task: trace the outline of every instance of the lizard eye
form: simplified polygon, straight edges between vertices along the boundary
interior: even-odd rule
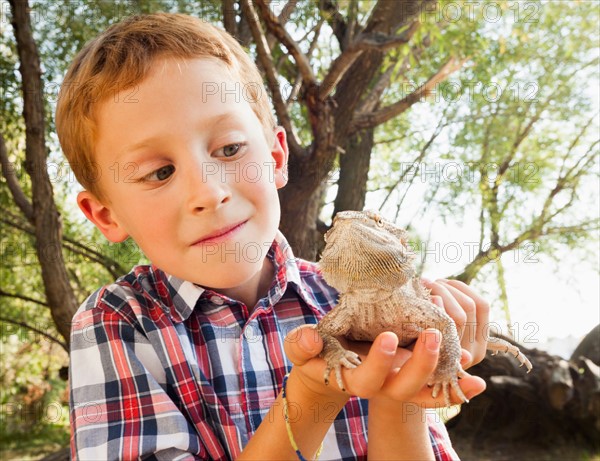
[[[384,225],[382,218],[378,217],[376,219],[376,225],[379,227],[383,227]]]

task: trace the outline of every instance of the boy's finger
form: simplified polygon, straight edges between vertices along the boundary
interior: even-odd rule
[[[488,302],[484,299],[474,290],[468,285],[460,281],[452,279],[445,281],[450,285],[463,292],[475,302],[476,308],[476,321],[475,342],[484,345],[477,352],[473,354],[473,363],[479,363],[485,356],[485,351],[487,346],[488,336],[490,306]]]
[[[431,295],[431,302],[435,304],[439,307],[443,309],[444,308],[443,303],[441,296],[437,295]]]
[[[463,330],[467,319],[467,316],[464,310],[453,295],[450,292],[446,285],[445,285],[439,281],[433,282],[426,282],[425,286],[431,290],[431,295],[436,295],[441,297],[443,306],[444,309],[447,313],[455,322],[459,337],[462,337]]]
[[[461,365],[463,368],[467,365],[472,363],[472,355],[469,351],[465,349],[461,349],[461,357],[460,361]]]
[[[465,327],[461,339],[461,346],[469,351],[474,355],[479,356],[481,348],[483,348],[483,354],[485,354],[485,344],[481,341],[477,341],[476,335],[477,317],[477,307],[475,301],[470,297],[447,281],[445,280],[440,280],[440,283],[444,285],[456,299],[466,314],[466,318]]]
[[[427,329],[421,333],[415,345],[412,356],[392,379],[385,383],[385,387],[388,387],[396,399],[407,400],[418,393],[427,383],[437,364],[442,335],[438,330],[432,329]]]
[[[363,398],[368,398],[380,390],[392,367],[398,348],[399,341],[397,335],[392,332],[384,332],[377,336],[372,345],[367,356],[358,368],[342,372],[346,375],[344,379],[347,383],[347,391],[351,394],[357,395]]]
[[[321,351],[323,346],[322,340],[314,325],[303,325],[291,331],[286,337],[284,341],[284,350],[287,357],[294,365],[301,366],[311,359],[315,358]]]

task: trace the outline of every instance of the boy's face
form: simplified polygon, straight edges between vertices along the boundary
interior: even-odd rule
[[[148,77],[134,88],[119,92],[98,106],[96,114],[98,125],[95,157],[102,173],[99,185],[106,198],[102,203],[87,191],[80,194],[77,201],[88,218],[93,221],[110,241],[119,242],[130,236],[153,263],[168,273],[195,283],[214,288],[228,288],[242,285],[260,272],[267,252],[275,236],[280,217],[277,189],[286,183],[287,146],[284,131],[277,128],[273,141],[267,141],[262,126],[247,100],[249,94],[222,63],[214,59],[177,60],[162,59],[155,62]]]

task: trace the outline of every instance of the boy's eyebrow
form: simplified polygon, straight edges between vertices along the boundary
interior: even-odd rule
[[[151,147],[153,143],[156,139],[160,138],[160,136],[152,136],[143,140],[126,146],[120,150],[117,156],[117,160],[127,154],[132,153],[143,148]],[[215,126],[235,118],[235,114],[231,112],[227,112],[215,115],[203,120],[203,126],[211,129]]]

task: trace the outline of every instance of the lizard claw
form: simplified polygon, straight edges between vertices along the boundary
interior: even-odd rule
[[[343,349],[339,349],[335,354],[330,354],[327,358],[327,365],[324,374],[324,381],[327,386],[329,383],[329,376],[332,370],[335,372],[336,382],[342,391],[345,391],[345,387],[342,378],[341,369],[342,371],[342,366],[349,369],[355,368],[362,363],[360,357],[355,353],[351,351]]]
[[[458,384],[458,378],[466,376],[466,372],[462,368],[458,359],[455,364],[454,370],[451,369],[445,372],[434,375],[430,383],[433,384],[432,398],[437,398],[441,391],[443,394],[445,406],[448,407],[452,405],[450,394],[450,388],[454,389],[456,396],[464,403],[468,403],[469,401]]]
[[[432,397],[435,398],[439,395],[441,390],[443,394],[446,407],[450,407],[452,404],[450,396],[450,387],[454,390],[460,400],[465,403],[469,403],[469,401],[458,384],[458,381],[456,377],[454,377],[449,380],[434,383],[432,394]]]

